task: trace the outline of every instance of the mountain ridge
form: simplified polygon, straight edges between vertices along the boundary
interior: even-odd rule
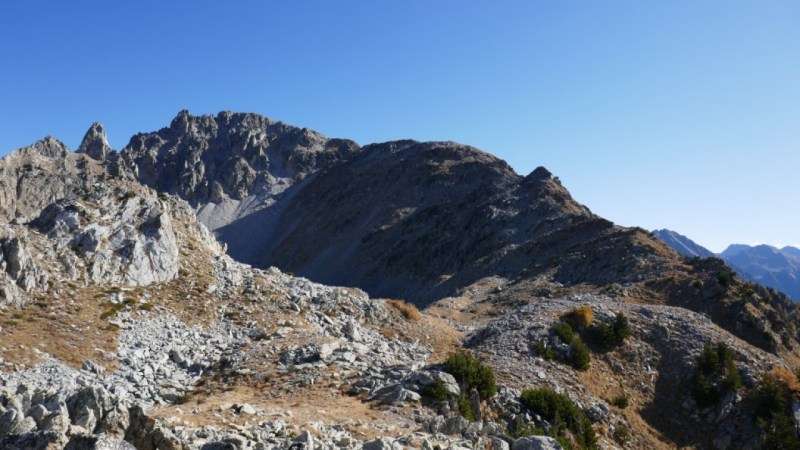
[[[449,142],[396,141],[362,146],[251,114],[223,112],[215,116],[194,116],[183,110],[167,128],[137,135],[119,152],[108,147],[103,126],[93,123],[76,153],[49,137],[0,161],[0,210],[10,221],[0,232],[0,286],[7,295],[0,299],[0,447],[85,448],[278,448],[517,448],[579,444],[555,422],[525,404],[522,391],[535,387],[566,394],[602,446],[663,449],[685,446],[727,449],[735,442],[754,449],[764,440],[751,400],[759,381],[777,367],[791,367],[800,362],[799,309],[783,295],[739,279],[720,259],[685,259],[645,229],[619,227],[575,201],[557,177],[541,166],[525,176],[516,174],[504,161],[470,146]],[[724,344],[740,368],[741,386],[723,392],[715,406],[701,406],[692,388],[705,347]],[[486,399],[447,371],[450,355],[471,355],[496,374],[496,393]],[[598,334],[622,317],[630,329],[609,349]],[[584,339],[591,363],[581,369],[569,362]],[[266,259],[251,267],[229,256],[247,250]],[[283,272],[279,268],[327,282],[347,281],[351,287],[331,287]],[[634,407],[614,406],[621,395]],[[418,301],[421,311],[397,297]],[[227,253],[209,229],[228,244]]]

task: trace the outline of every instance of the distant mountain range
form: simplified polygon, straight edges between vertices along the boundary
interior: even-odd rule
[[[778,248],[767,245],[752,246],[743,244],[732,244],[721,253],[716,254],[675,231],[663,229],[652,232],[658,237],[675,250],[686,256],[693,257],[718,257],[724,260],[745,279],[779,290],[795,300],[800,302],[800,249],[789,246]]]

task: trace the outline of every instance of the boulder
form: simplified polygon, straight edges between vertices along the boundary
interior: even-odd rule
[[[563,448],[553,437],[539,436],[533,436],[531,437],[525,437],[515,440],[513,446],[513,450],[563,450]]]

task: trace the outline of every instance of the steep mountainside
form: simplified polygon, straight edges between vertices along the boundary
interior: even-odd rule
[[[402,297],[424,304],[453,293],[483,277],[498,274],[510,277],[550,275],[563,282],[604,284],[642,279],[635,267],[664,271],[676,258],[642,230],[625,230],[591,214],[586,208],[572,200],[568,192],[543,167],[524,177],[515,174],[504,162],[473,148],[455,143],[390,142],[360,148],[351,141],[326,138],[309,130],[291,127],[253,114],[220,113],[216,116],[192,116],[183,110],[169,127],[154,133],[136,135],[116,158],[121,173],[161,191],[179,195],[197,208],[199,218],[227,244],[229,253],[236,259],[262,267],[275,266],[327,283],[362,287],[374,295]],[[606,257],[616,252],[620,258]]]
[[[672,248],[684,256],[706,258],[716,256],[713,252],[696,243],[687,237],[671,230],[666,229],[654,230],[653,234],[662,240]]]
[[[0,449],[390,449],[673,448],[755,449],[774,441],[794,449],[800,396],[793,370],[800,362],[799,306],[774,291],[740,280],[720,259],[683,258],[646,230],[614,226],[573,200],[557,178],[541,167],[527,176],[516,175],[505,162],[469,146],[448,142],[400,141],[361,147],[247,113],[194,117],[182,111],[169,128],[137,136],[119,153],[109,148],[102,125],[93,124],[76,154],[51,137],[0,160],[0,211],[5,218],[0,237]],[[357,288],[325,286],[266,266],[272,264],[328,282],[360,286],[373,293],[416,300],[425,310],[403,301],[374,298]],[[229,254],[257,264],[253,267],[233,260],[200,220],[207,222],[227,242]]]
[[[793,250],[797,251],[790,246],[787,250],[765,245],[752,246],[736,245],[730,247],[721,253],[720,256],[741,272],[746,279],[771,287],[785,293],[790,297],[796,300],[800,300],[800,259]]]

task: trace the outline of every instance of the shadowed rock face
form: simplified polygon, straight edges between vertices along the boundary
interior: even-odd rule
[[[318,175],[291,199],[269,239],[248,261],[260,266],[275,265],[326,283],[359,286],[374,295],[403,297],[424,304],[453,292],[485,276],[534,276],[563,264],[572,265],[567,249],[579,242],[621,231],[610,223],[593,215],[570,197],[569,193],[543,168],[526,177],[519,176],[503,161],[470,147],[449,142],[421,143],[406,141],[367,146],[354,158]],[[562,271],[556,276],[566,281],[588,281],[604,277],[598,261],[589,260],[592,271]],[[220,230],[221,238],[230,240],[236,233],[236,224]]]

